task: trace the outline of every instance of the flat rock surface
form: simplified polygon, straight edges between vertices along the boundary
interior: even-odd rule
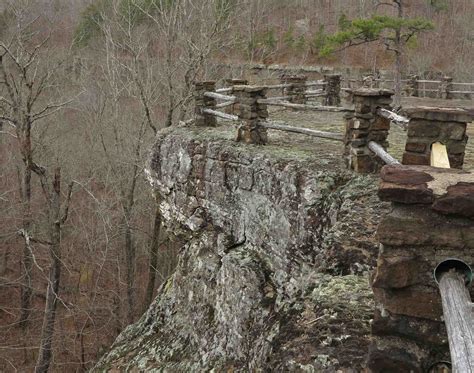
[[[412,166],[392,165],[383,167],[381,174],[381,182],[379,191],[379,195],[382,200],[408,204],[424,204],[429,205],[433,210],[443,214],[470,218],[474,218],[474,172],[468,172],[463,170],[440,168],[434,168],[427,166]]]

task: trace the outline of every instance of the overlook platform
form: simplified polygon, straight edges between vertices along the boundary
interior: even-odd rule
[[[377,246],[375,232],[379,219],[388,212],[389,204],[380,202],[377,196],[378,177],[374,175],[358,175],[346,169],[343,161],[341,143],[295,135],[290,141],[285,134],[271,131],[268,146],[245,145],[234,141],[235,128],[227,123],[214,128],[187,126],[166,129],[159,134],[151,155],[149,178],[159,195],[160,208],[168,231],[185,239],[176,272],[160,290],[154,303],[138,323],[127,328],[97,366],[96,371],[131,368],[177,371],[269,369],[275,371],[292,371],[302,369],[356,371],[362,369],[369,343],[370,325],[374,307],[368,275],[376,260]]]
[[[166,230],[184,240],[176,271],[161,288],[155,301],[140,321],[126,329],[96,367],[96,371],[146,370],[197,371],[214,369],[218,371],[269,371],[360,372],[369,364],[372,371],[384,371],[388,363],[400,371],[423,371],[429,364],[449,358],[437,287],[430,277],[437,258],[462,254],[460,259],[469,260],[474,249],[472,221],[464,216],[446,217],[419,205],[417,198],[402,206],[397,194],[412,189],[403,176],[412,168],[394,165],[393,174],[401,170],[402,177],[393,180],[386,174],[359,174],[349,170],[343,158],[343,147],[340,142],[291,133],[269,130],[266,146],[235,142],[236,128],[232,123],[225,122],[215,127],[186,125],[164,129],[158,134],[147,169],[148,177],[156,193]],[[295,126],[343,134],[345,125],[342,113],[306,113],[270,109],[272,118]],[[390,131],[391,154],[400,159],[405,147],[407,133],[394,125]],[[390,183],[385,203],[377,196],[381,175]],[[470,170],[474,165],[472,141],[467,147],[464,169]],[[374,285],[375,298],[369,283],[369,274],[374,268],[378,254],[379,258]],[[465,171],[453,170],[471,186],[472,181]],[[453,198],[472,198],[463,188]],[[388,249],[378,252],[381,241]],[[439,229],[430,230],[433,221]]]

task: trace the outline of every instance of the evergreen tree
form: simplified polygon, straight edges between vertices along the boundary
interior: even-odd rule
[[[377,41],[381,41],[385,46],[387,50],[395,53],[395,105],[400,105],[401,95],[402,58],[408,42],[419,33],[434,29],[433,23],[426,19],[418,17],[414,18],[405,17],[404,10],[403,0],[393,0],[390,2],[379,2],[378,6],[385,5],[394,6],[398,14],[394,16],[374,14],[369,18],[349,20],[343,13],[339,20],[339,31],[336,33],[327,37],[326,42],[320,53],[321,56],[326,56],[332,53],[354,46]]]

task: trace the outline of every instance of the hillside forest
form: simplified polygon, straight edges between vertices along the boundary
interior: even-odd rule
[[[230,78],[217,74],[219,64],[261,63],[266,64],[339,66],[394,70],[394,54],[385,45],[399,23],[376,29],[371,20],[366,31],[376,37],[346,43],[349,39],[334,39],[338,32],[349,32],[352,20],[369,19],[375,15],[399,18],[394,4],[401,4],[404,18],[422,20],[425,29],[413,33],[404,43],[400,61],[402,75],[415,74],[427,78],[449,74],[457,81],[472,82],[474,72],[474,2],[469,0],[33,0],[0,0],[0,372],[84,372],[91,368],[125,327],[140,318],[175,267],[182,240],[178,231],[168,234],[174,227],[162,227],[162,220],[146,174],[146,161],[153,140],[162,128],[179,125],[192,117],[193,84],[197,81]]]

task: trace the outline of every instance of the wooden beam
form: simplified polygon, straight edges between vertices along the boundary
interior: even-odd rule
[[[215,107],[216,109],[223,108],[233,105],[235,102],[235,100],[231,100],[233,101],[226,101],[222,103],[215,105]]]
[[[229,87],[225,88],[222,88],[216,89],[216,92],[219,93],[229,93],[233,91],[233,87]]]
[[[205,109],[201,112],[211,115],[227,120],[233,121],[237,121],[239,120],[239,116],[224,113],[210,109]]]
[[[235,101],[236,99],[236,97],[234,96],[230,96],[221,94],[214,92],[206,92],[205,91],[204,96],[220,100],[229,101]]]
[[[390,120],[397,125],[401,127],[405,130],[407,130],[409,122],[409,119],[386,109],[380,108],[378,109],[377,110],[377,114],[385,118]]]
[[[454,270],[450,270],[442,275],[439,281],[439,287],[442,299],[443,313],[447,329],[453,373],[474,373],[474,312],[469,293],[465,285],[465,279],[463,275]]]
[[[332,106],[318,106],[302,104],[298,104],[281,101],[266,99],[261,99],[257,101],[260,104],[264,104],[272,106],[278,106],[295,109],[306,110],[317,111],[340,112],[353,112],[353,109],[348,109],[340,107]]]
[[[449,160],[446,146],[438,142],[432,144],[431,153],[431,159],[430,159],[432,168],[433,167],[444,168],[450,168],[450,164]]]
[[[282,131],[298,133],[312,136],[317,137],[329,139],[339,141],[343,141],[344,136],[342,134],[315,130],[311,129],[291,126],[284,123],[280,123],[272,121],[265,122],[260,122],[259,125],[265,128],[278,130]]]
[[[385,150],[381,145],[371,140],[368,144],[368,148],[372,151],[387,164],[390,165],[396,164],[400,164],[401,163],[387,152]]]

